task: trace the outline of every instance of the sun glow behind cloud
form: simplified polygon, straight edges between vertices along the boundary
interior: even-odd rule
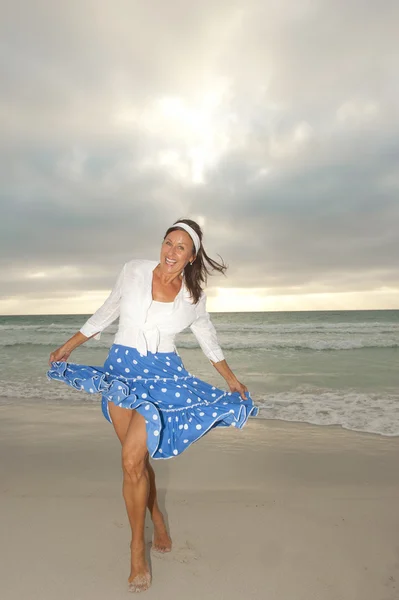
[[[214,87],[193,100],[179,96],[162,96],[153,101],[149,107],[139,111],[125,99],[113,116],[115,127],[138,129],[156,135],[160,138],[158,150],[153,154],[144,158],[142,165],[162,167],[184,182],[197,185],[206,183],[206,169],[215,165],[227,149],[229,144],[229,125],[235,118],[235,114],[227,112],[224,103],[229,87],[226,81],[214,82]]]
[[[398,309],[398,303],[399,289],[383,289],[370,292],[322,293],[287,295],[267,295],[267,291],[259,289],[220,288],[210,289],[208,291],[208,301],[207,305],[209,312],[231,312],[306,311],[343,310],[371,310]],[[0,314],[7,315],[42,314],[92,314],[99,308],[108,295],[110,290],[101,291],[68,293],[46,298],[12,297],[0,300]]]
[[[209,297],[208,302],[208,310],[214,312],[238,312],[271,311],[303,311],[346,310],[363,310],[394,309],[398,308],[398,301],[399,289],[384,289],[371,292],[335,293],[321,293],[286,295],[268,295],[267,290],[257,289],[216,288],[216,294]]]

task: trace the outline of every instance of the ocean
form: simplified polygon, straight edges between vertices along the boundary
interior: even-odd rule
[[[355,311],[215,313],[211,316],[227,361],[240,380],[247,385],[255,402],[260,409],[258,418],[276,419],[310,423],[322,426],[339,425],[347,429],[389,436],[399,436],[399,310]],[[50,407],[55,403],[68,403],[79,409],[80,404],[97,402],[100,412],[100,397],[83,394],[57,382],[47,380],[46,371],[49,354],[80,328],[89,315],[49,315],[45,316],[0,316],[0,405],[40,403]],[[187,369],[197,376],[223,388],[224,382],[200,350],[191,331],[187,330],[177,337],[177,348]],[[72,354],[70,361],[94,365],[102,365],[117,329],[114,324],[102,334],[100,341],[89,341]]]

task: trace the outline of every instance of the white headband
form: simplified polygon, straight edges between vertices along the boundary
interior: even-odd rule
[[[198,235],[193,228],[186,224],[182,222],[178,222],[173,225],[173,227],[179,227],[183,229],[189,234],[193,241],[195,247],[196,253],[197,255],[200,248],[201,243]]]

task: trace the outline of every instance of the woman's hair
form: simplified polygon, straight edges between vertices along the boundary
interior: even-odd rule
[[[224,274],[227,268],[221,257],[221,263],[217,262],[209,257],[206,253],[202,243],[203,234],[199,225],[194,220],[184,219],[179,219],[174,223],[182,222],[190,226],[196,232],[199,237],[201,243],[193,265],[187,264],[184,270],[185,284],[190,293],[194,304],[199,301],[202,291],[202,284],[206,284],[208,275],[213,271],[217,271]],[[182,228],[174,225],[169,228],[165,234],[164,240],[168,234],[176,230],[186,231]],[[193,243],[193,251],[195,254],[195,247]]]

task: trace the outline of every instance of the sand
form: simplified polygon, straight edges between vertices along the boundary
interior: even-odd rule
[[[140,596],[148,600],[245,599],[286,600],[395,600],[399,599],[399,438],[387,438],[326,427],[268,421],[251,420],[244,430],[225,429],[211,432],[177,459],[153,462],[157,473],[161,505],[165,508],[175,546],[171,554],[151,559],[153,587]],[[126,591],[129,568],[129,530],[121,493],[120,448],[111,426],[104,420],[98,407],[84,403],[80,406],[0,406],[1,495],[0,532],[0,590],[2,600],[95,600],[117,600],[133,596]],[[151,528],[148,522],[147,536],[150,543]]]

